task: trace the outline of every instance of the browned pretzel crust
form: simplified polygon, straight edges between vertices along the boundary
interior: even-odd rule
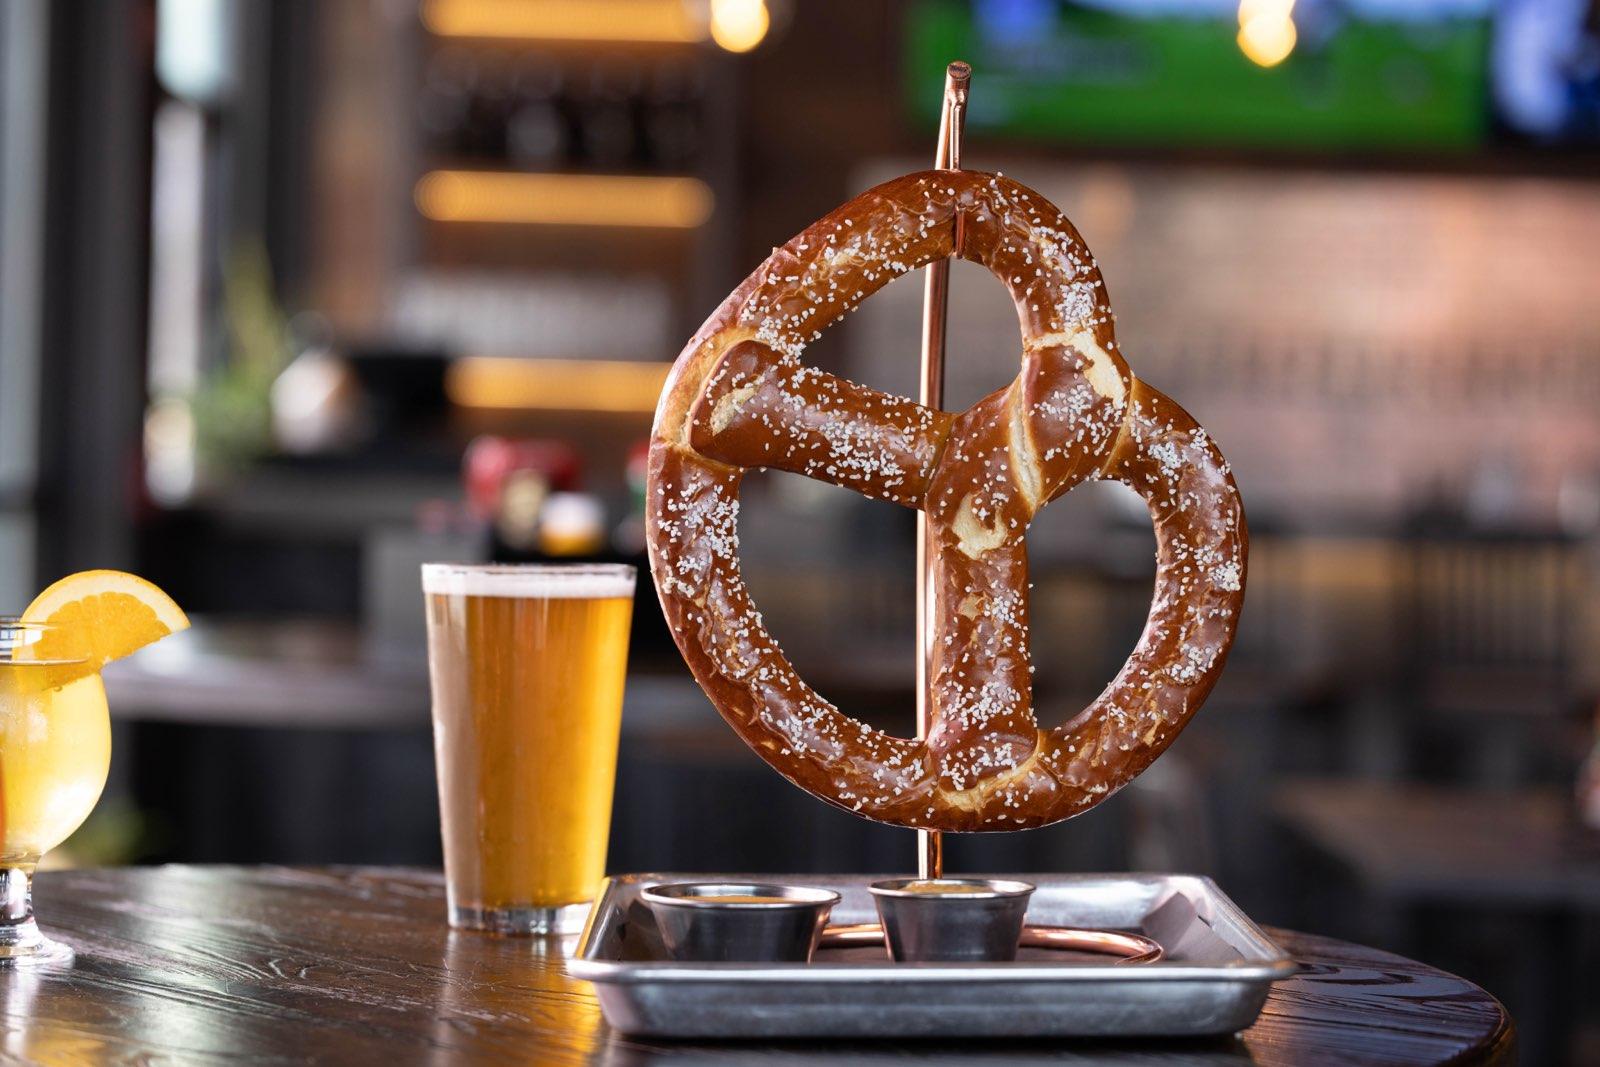
[[[879,821],[952,832],[1043,826],[1089,809],[1132,779],[1165,749],[1205,699],[1223,667],[1243,597],[1248,542],[1242,503],[1220,450],[1181,407],[1134,377],[1116,347],[1110,309],[1098,268],[1074,227],[1043,197],[1003,177],[972,171],[929,171],[894,179],[855,198],[778,249],[723,302],[678,357],[657,410],[649,460],[648,539],[654,578],[676,642],[711,701],[747,743],[791,781],[825,800]],[[737,560],[738,489],[745,469],[768,467],[794,471],[925,511],[936,536],[931,560],[936,626],[929,737],[895,738],[845,715],[800,680],[749,601]],[[1146,498],[1156,528],[1158,573],[1147,627],[1126,665],[1096,701],[1063,726],[1041,731],[1031,711],[1025,530],[1039,507],[1089,477],[1119,479]],[[820,331],[890,280],[953,253],[988,267],[1009,288],[1021,319],[1023,356],[1017,380],[958,415],[937,411],[806,367],[799,356]],[[958,215],[963,247],[952,249]]]

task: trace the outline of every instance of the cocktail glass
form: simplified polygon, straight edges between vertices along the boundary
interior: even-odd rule
[[[0,968],[71,961],[72,948],[43,936],[35,920],[32,904],[32,877],[41,858],[78,828],[93,809],[107,781],[110,753],[110,725],[106,696],[98,671],[85,670],[92,654],[79,634],[61,627],[0,617]]]

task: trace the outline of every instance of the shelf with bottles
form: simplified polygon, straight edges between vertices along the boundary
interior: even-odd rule
[[[593,49],[552,51],[487,49],[450,42],[426,49],[416,107],[424,158],[447,166],[534,172],[693,175],[702,164],[710,74],[705,60],[691,53],[632,55]]]
[[[429,37],[423,49],[415,107],[419,169],[413,196],[419,215],[435,228],[463,223],[507,225],[526,235],[529,226],[624,234],[651,232],[658,241],[679,245],[701,232],[715,210],[720,167],[707,133],[716,123],[713,64],[701,49],[642,50],[595,45],[537,48]]]

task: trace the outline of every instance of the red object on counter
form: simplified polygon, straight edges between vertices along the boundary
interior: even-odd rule
[[[463,463],[463,476],[467,498],[475,514],[489,519],[498,513],[505,484],[511,476],[523,471],[534,471],[543,477],[550,491],[559,492],[574,491],[580,487],[582,479],[582,463],[577,451],[565,442],[547,439],[516,439],[486,434],[474,440],[467,448]]]

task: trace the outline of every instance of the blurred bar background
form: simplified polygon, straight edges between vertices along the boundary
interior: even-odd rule
[[[642,452],[665,369],[701,319],[775,245],[872,182],[927,166],[946,61],[975,66],[964,165],[1009,173],[1064,207],[1100,258],[1134,370],[1190,408],[1227,451],[1249,508],[1254,547],[1242,633],[1219,691],[1165,760],[1092,815],[1042,832],[951,840],[954,871],[1176,869],[1212,874],[1258,920],[1360,939],[1463,973],[1507,1001],[1530,1063],[1600,1062],[1596,915],[1600,910],[1600,777],[1595,553],[1600,522],[1600,5],[1584,0],[874,0],[849,5],[739,0],[5,0],[0,18],[0,609],[74,568],[121,566],[156,580],[196,616],[196,628],[107,672],[117,734],[112,790],[63,855],[70,862],[439,862],[418,565],[426,559],[622,559],[642,564]],[[611,856],[613,870],[909,871],[913,836],[855,820],[792,789],[743,748],[688,678],[641,581]],[[747,482],[741,548],[754,595],[805,677],[849,713],[909,735],[913,726],[913,514],[787,475]],[[1148,520],[1131,494],[1088,485],[1043,513],[1030,535],[1038,705],[1047,723],[1072,715],[1112,677],[1143,626],[1154,566]],[[883,389],[915,395],[920,282],[895,283],[807,353],[807,361]],[[981,269],[953,269],[947,403],[957,409],[1012,378],[1018,353],[1014,312]]]

